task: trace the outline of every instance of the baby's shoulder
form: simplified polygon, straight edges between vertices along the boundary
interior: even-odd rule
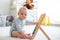
[[[14,22],[19,23],[21,23],[23,21],[18,18],[17,17],[14,21]]]

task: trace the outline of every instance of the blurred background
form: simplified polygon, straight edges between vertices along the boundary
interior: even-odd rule
[[[51,38],[52,40],[60,40],[60,36],[59,36],[60,35],[60,15],[59,14],[60,14],[60,0],[33,0],[32,4],[35,6],[34,7],[31,11],[30,9],[27,9],[27,12],[28,14],[27,14],[27,20],[29,20],[29,21],[37,21],[39,18],[41,14],[45,13],[46,15],[43,21],[43,23],[42,23],[43,25],[40,26],[44,29],[45,32],[49,35],[50,38]],[[22,7],[26,3],[26,0],[0,0],[0,40],[3,40],[3,39],[5,40],[5,39],[8,40],[10,38],[10,34],[9,34],[10,29],[14,20],[19,16],[17,14],[20,7]],[[41,40],[47,40],[46,38],[40,30],[38,31],[37,36],[35,37],[35,40],[39,40],[40,38]],[[33,31],[32,30],[34,30],[35,27],[35,25],[29,27],[28,26],[27,27],[25,26],[25,28],[23,28],[27,31],[26,33],[32,33]],[[11,39],[11,40],[14,40],[14,39]],[[47,24],[49,24],[48,26]],[[3,38],[1,39],[1,37]],[[8,36],[6,37],[6,36]],[[6,38],[4,39],[4,38]],[[17,40],[17,39],[16,40]]]

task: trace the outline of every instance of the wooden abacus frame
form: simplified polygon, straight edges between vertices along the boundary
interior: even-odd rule
[[[36,24],[36,29],[33,35],[33,39],[34,39],[38,31],[39,28],[48,40],[52,40],[50,38],[46,33],[41,27],[42,22],[44,18],[46,15],[47,14],[42,14],[39,19],[38,21],[39,23],[38,27]]]

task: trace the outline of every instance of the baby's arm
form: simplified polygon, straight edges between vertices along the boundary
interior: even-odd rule
[[[22,30],[22,28],[21,24],[20,24],[17,22],[15,22],[16,28],[19,33],[20,34],[22,38],[27,39],[31,39],[32,38],[31,35],[29,35],[25,34]]]
[[[26,25],[39,25],[39,23],[38,22],[26,21]]]
[[[32,24],[33,26],[34,22],[26,20],[26,24],[31,25]]]
[[[22,31],[20,32],[19,32],[22,38],[26,39],[27,38],[26,35],[26,33],[25,35]]]
[[[21,38],[28,39],[32,39],[32,36],[27,34],[22,33],[24,32],[19,32],[19,33],[21,36]]]

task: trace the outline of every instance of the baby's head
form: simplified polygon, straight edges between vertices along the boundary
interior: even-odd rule
[[[18,12],[18,17],[23,20],[26,19],[27,13],[27,11],[25,7],[21,7]]]

